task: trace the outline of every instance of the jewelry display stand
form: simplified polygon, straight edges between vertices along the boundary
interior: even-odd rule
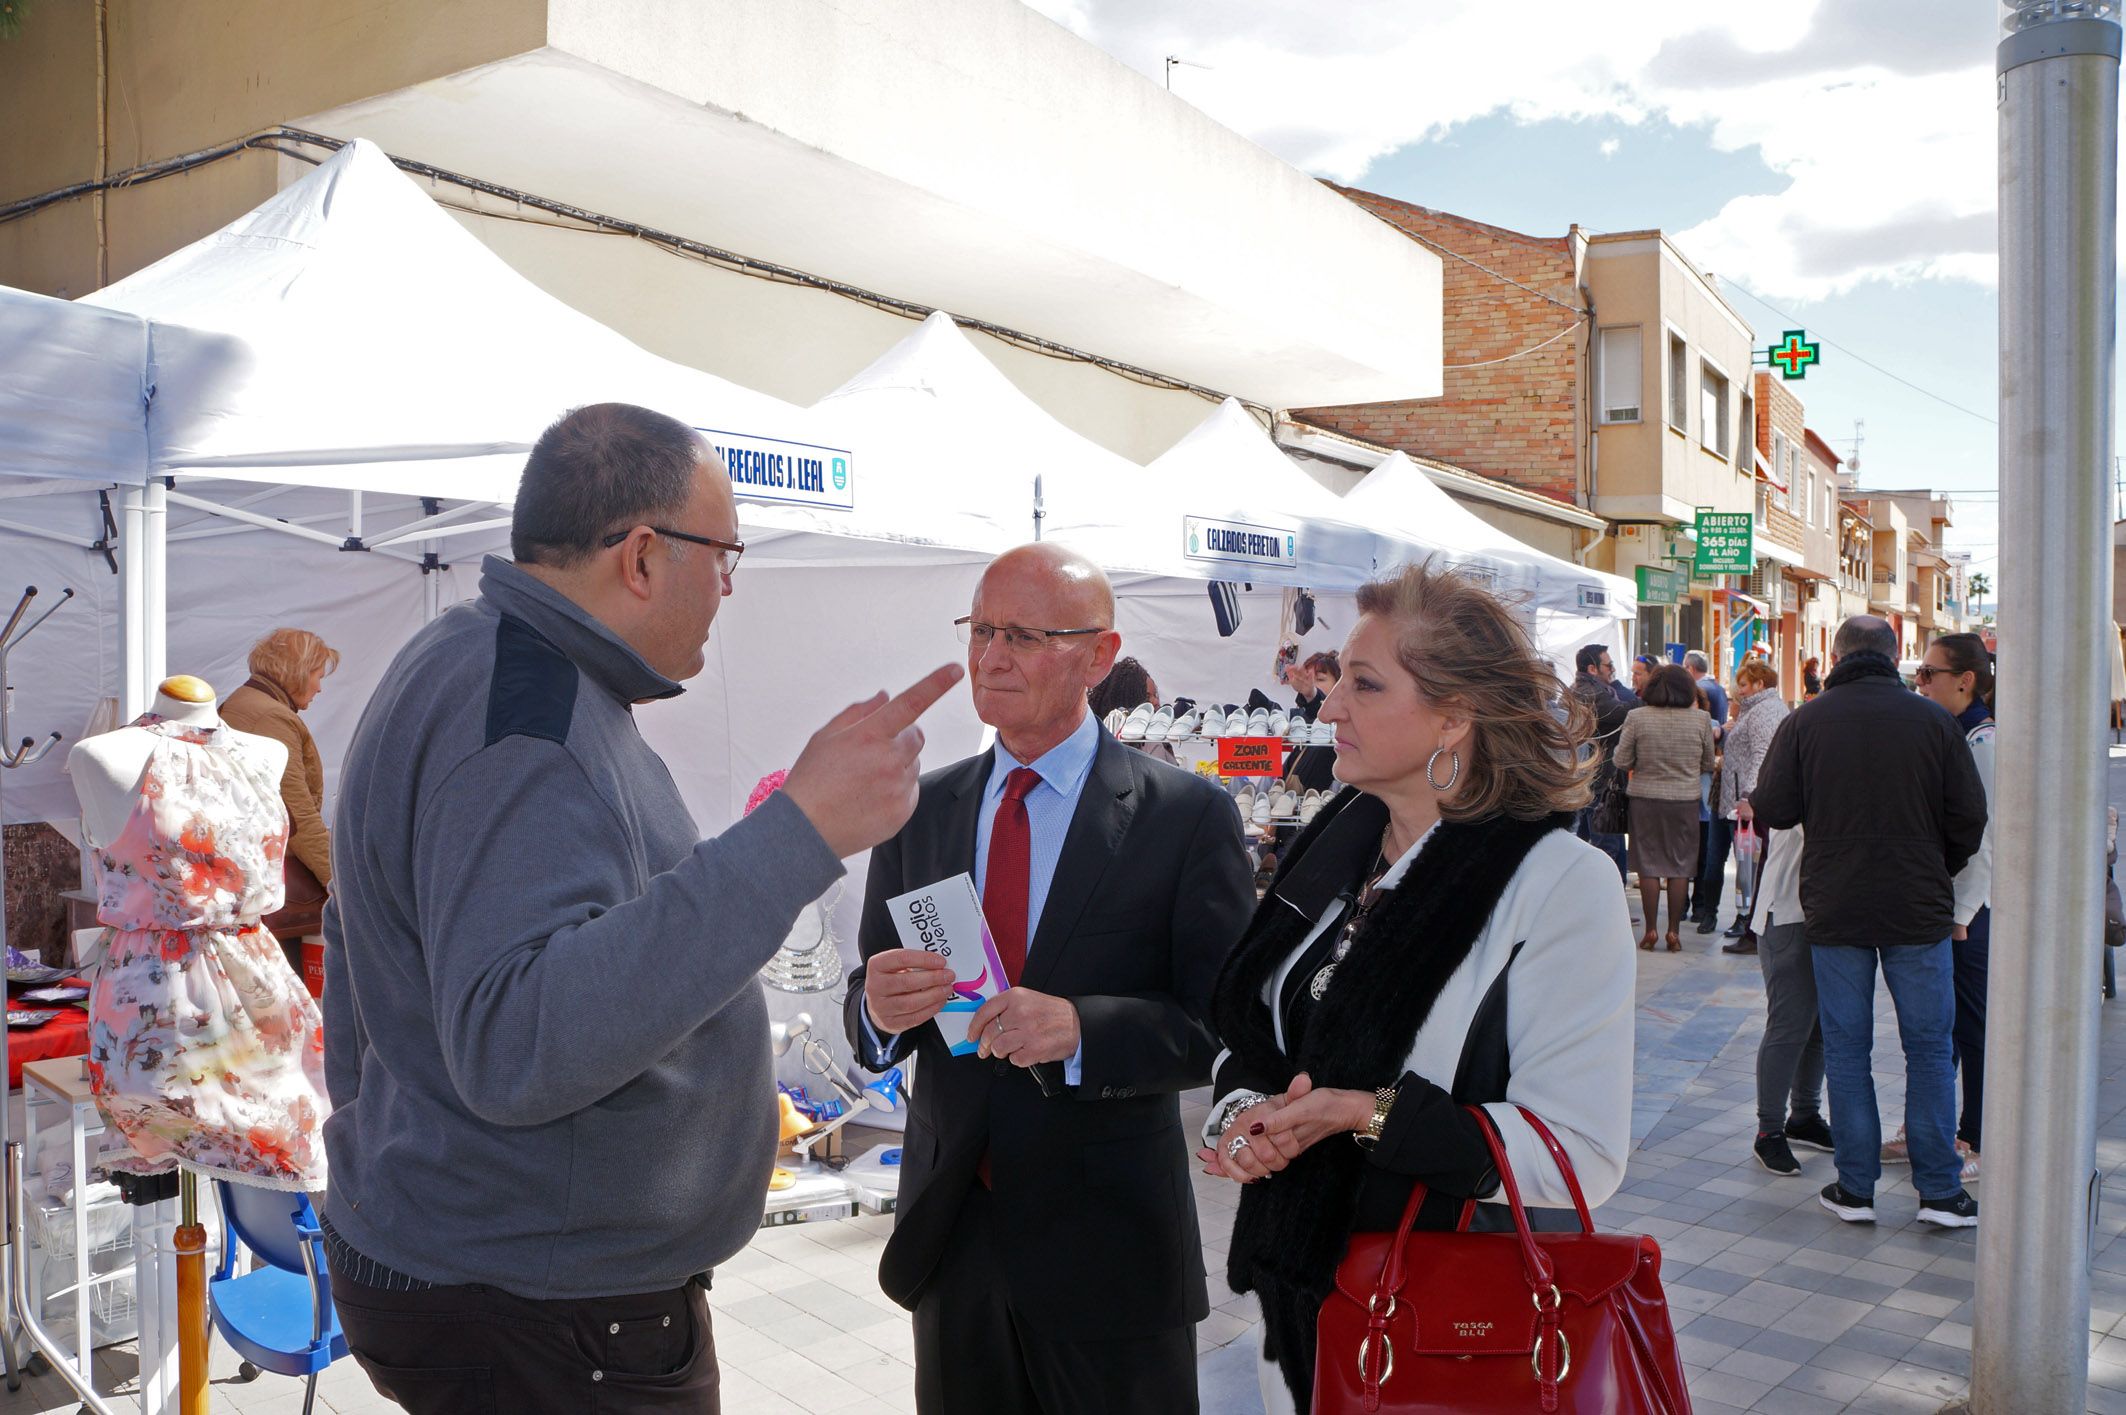
[[[25,589],[0,631],[0,782],[8,770],[19,769],[41,760],[62,738],[55,730],[41,743],[25,735],[18,744],[10,745],[12,694],[6,663],[12,651],[75,595],[71,588],[63,589],[57,601],[25,627],[22,622],[40,591],[33,585]],[[21,1242],[21,1221],[15,1185],[9,1182],[4,1199],[7,1223],[0,1231],[0,1354],[7,1388],[11,1393],[20,1389],[23,1368],[50,1360],[47,1353],[34,1352],[18,1368],[16,1334],[21,1325],[15,1274],[18,1265],[6,1249]],[[0,1092],[0,1153],[8,1156],[10,1175],[17,1164],[16,1145],[10,1140],[8,1095]],[[0,836],[0,951],[10,942],[5,909],[5,838]],[[0,1035],[0,1067],[7,1062],[7,1043]]]

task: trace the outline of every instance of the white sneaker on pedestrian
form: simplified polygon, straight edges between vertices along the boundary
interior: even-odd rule
[[[1905,1127],[1900,1126],[1895,1136],[1883,1144],[1881,1151],[1881,1162],[1885,1164],[1910,1164],[1909,1145]]]
[[[1956,1143],[1956,1149],[1962,1161],[1961,1180],[1963,1184],[1968,1185],[1978,1182],[1981,1177],[1979,1152],[1973,1149],[1965,1142],[1959,1139]]]

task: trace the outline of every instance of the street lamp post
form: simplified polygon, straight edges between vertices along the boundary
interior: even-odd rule
[[[1971,1408],[1981,1415],[2064,1415],[2085,1410],[2097,1068],[2096,953],[2101,935],[2103,736],[2108,707],[2109,557],[2106,482],[2112,451],[2120,0],[2008,0],[1999,50],[2000,415],[2001,549],[1999,744],[1994,800],[1993,941],[1989,988],[1985,1206],[1978,1233]]]

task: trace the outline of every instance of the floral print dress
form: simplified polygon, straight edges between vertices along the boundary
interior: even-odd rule
[[[328,1175],[321,1127],[330,1109],[323,1072],[323,1039],[319,1011],[275,940],[257,921],[282,904],[282,861],[289,829],[274,761],[247,736],[221,726],[196,727],[147,714],[131,725],[155,735],[133,812],[117,839],[98,848],[99,919],[111,931],[91,989],[88,1076],[101,1110],[132,1147],[133,1156],[106,1160],[109,1168],[150,1175],[182,1166],[201,1175],[285,1190],[322,1191]]]

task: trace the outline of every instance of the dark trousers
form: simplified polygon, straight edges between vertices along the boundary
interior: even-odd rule
[[[398,1291],[370,1287],[345,1276],[334,1264],[332,1295],[350,1350],[381,1394],[414,1415],[566,1415],[669,1411],[716,1415],[720,1410],[719,1377],[705,1290],[700,1284],[635,1296],[543,1301],[521,1298],[488,1286],[466,1285]]]
[[[1577,837],[1594,845],[1612,859],[1618,869],[1620,881],[1627,876],[1627,857],[1625,837],[1622,833],[1595,832],[1591,827],[1596,806],[1591,805],[1581,808],[1575,815],[1574,832]]]
[[[1783,1131],[1788,1118],[1805,1119],[1820,1117],[1824,1077],[1824,1054],[1814,971],[1803,924],[1772,922],[1759,941],[1759,959],[1766,986],[1767,1020],[1757,1059],[1758,1126],[1761,1135]]]
[[[1957,1134],[1973,1150],[1982,1151],[1987,985],[1990,932],[1990,907],[1981,907],[1967,927],[1967,938],[1952,943],[1955,1002],[1954,1043],[1962,1081],[1962,1105]]]
[[[1693,916],[1702,920],[1716,918],[1724,887],[1724,875],[1733,839],[1733,821],[1716,816],[1701,824],[1700,870],[1694,883],[1691,910]]]
[[[1047,1338],[1012,1310],[993,1229],[994,1199],[978,1186],[968,1197],[939,1265],[918,1299],[913,1321],[916,1407],[921,1415],[1191,1415],[1199,1411],[1194,1326],[1187,1325],[1130,1338],[1101,1341],[1066,1341]],[[1098,1303],[1100,1294],[1088,1292],[1081,1300]]]

